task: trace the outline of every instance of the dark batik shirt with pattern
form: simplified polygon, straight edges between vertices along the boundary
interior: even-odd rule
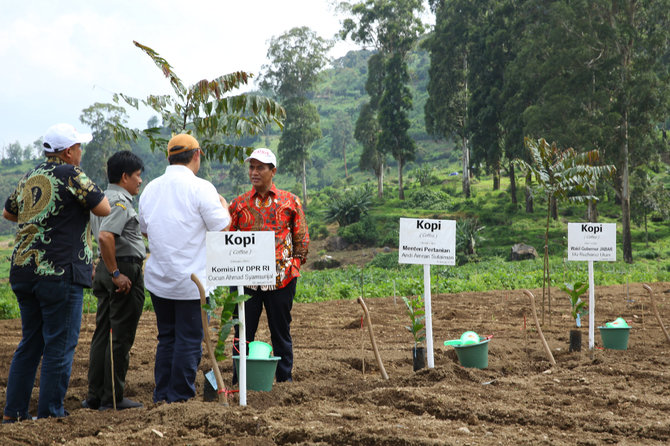
[[[90,210],[99,204],[104,198],[104,193],[79,167],[68,164],[57,157],[48,157],[45,161],[36,166],[23,177],[15,190],[6,201],[4,210],[18,217],[18,228],[10,267],[10,283],[29,282],[37,280],[64,280],[87,287],[91,287],[92,265],[92,247],[89,220]]]
[[[300,276],[299,267],[306,261],[309,243],[309,236],[305,216],[300,199],[295,195],[289,192],[277,189],[273,184],[266,197],[262,198],[254,189],[238,197],[231,202],[229,209],[232,219],[230,231],[275,231],[275,251],[277,275],[276,286],[260,286],[265,290],[285,287],[293,279]]]

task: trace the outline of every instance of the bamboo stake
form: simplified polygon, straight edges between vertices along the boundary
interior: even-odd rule
[[[115,388],[115,372],[114,368],[113,347],[113,332],[110,327],[109,339],[110,345],[110,359],[111,375],[112,393],[113,405],[113,409],[115,410],[117,409],[116,405]]]
[[[654,300],[653,295],[653,293],[651,287],[646,284],[643,284],[643,288],[649,292],[649,295],[652,308],[664,334],[669,343],[670,343],[670,336],[667,331],[662,321]]]
[[[226,391],[214,352],[209,335],[209,331],[206,311],[201,307],[201,315],[203,331],[206,347],[215,375],[217,386],[217,392],[220,403],[226,406],[229,405]],[[206,300],[204,288],[196,275],[192,273],[191,275],[191,279],[197,286],[200,296],[201,306],[206,305]]]
[[[364,377],[365,375],[365,360],[364,343],[363,322],[363,316],[361,319],[361,351],[362,369],[362,373]]]
[[[369,314],[368,309],[361,296],[359,296],[357,300],[362,307],[365,315],[365,319],[367,323],[369,335],[370,335],[372,347],[383,379],[388,380],[389,378],[383,365],[376,343],[372,328],[372,325]]]
[[[524,294],[528,296],[530,300],[533,317],[535,321],[536,327],[546,353],[552,365],[556,365],[556,362],[543,334],[537,317],[534,297],[532,293],[527,290],[523,290]]]

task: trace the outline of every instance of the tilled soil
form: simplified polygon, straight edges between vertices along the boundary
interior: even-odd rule
[[[382,378],[366,327],[361,328],[362,308],[355,300],[294,305],[292,327],[295,355],[294,382],[275,384],[270,392],[248,391],[247,406],[239,406],[236,393],[232,395],[229,406],[203,401],[204,375],[199,372],[197,398],[182,404],[152,404],[153,362],[157,340],[154,314],[144,312],[131,355],[126,396],[144,403],[144,408],[116,412],[82,409],[80,403],[87,390],[88,349],[94,326],[94,315],[84,315],[66,406],[70,417],[23,422],[0,426],[1,445],[146,445],[308,445],[353,444],[376,445],[590,445],[613,444],[658,445],[670,442],[670,347],[651,308],[649,297],[641,285],[596,287],[596,326],[621,316],[631,322],[628,350],[603,350],[599,331],[595,330],[595,350],[588,349],[588,328],[584,326],[582,352],[568,352],[569,332],[572,326],[566,295],[552,288],[553,307],[550,319],[547,311],[542,329],[557,364],[552,366],[538,336],[527,297],[520,290],[433,295],[434,367],[413,372],[411,349],[412,341],[403,304],[399,298],[366,298],[374,333],[388,381]],[[484,370],[460,367],[454,348],[443,346],[444,340],[458,338],[466,329],[493,336],[489,344],[488,367]],[[3,402],[10,360],[21,335],[19,320],[0,321],[0,396]],[[662,320],[670,325],[670,283],[653,283],[652,287]],[[220,362],[224,382],[231,384],[232,360]],[[267,326],[263,321],[256,339],[269,341]],[[203,372],[212,368],[205,356],[201,365]],[[542,290],[531,290],[537,297],[540,313]],[[36,407],[37,386],[30,407]]]

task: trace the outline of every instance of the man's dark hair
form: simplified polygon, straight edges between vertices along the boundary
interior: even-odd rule
[[[198,149],[194,147],[194,149],[179,153],[168,157],[168,161],[170,165],[177,164],[189,164]],[[171,149],[178,150],[183,148],[183,146],[175,146]]]
[[[136,155],[130,151],[126,150],[122,150],[112,155],[107,162],[107,173],[109,184],[116,184],[120,182],[123,172],[130,176],[131,175],[138,170],[143,171],[144,169],[144,165],[141,159]]]

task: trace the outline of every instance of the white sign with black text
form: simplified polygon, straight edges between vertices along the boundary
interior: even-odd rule
[[[568,261],[616,261],[616,223],[568,223]]]
[[[431,265],[456,265],[455,241],[456,225],[455,220],[441,220],[401,218],[399,229],[399,263]]]
[[[245,232],[238,231],[234,232],[207,232],[206,237],[207,256],[206,271],[207,286],[275,285],[276,281],[275,250],[275,235],[273,231],[251,231]]]

